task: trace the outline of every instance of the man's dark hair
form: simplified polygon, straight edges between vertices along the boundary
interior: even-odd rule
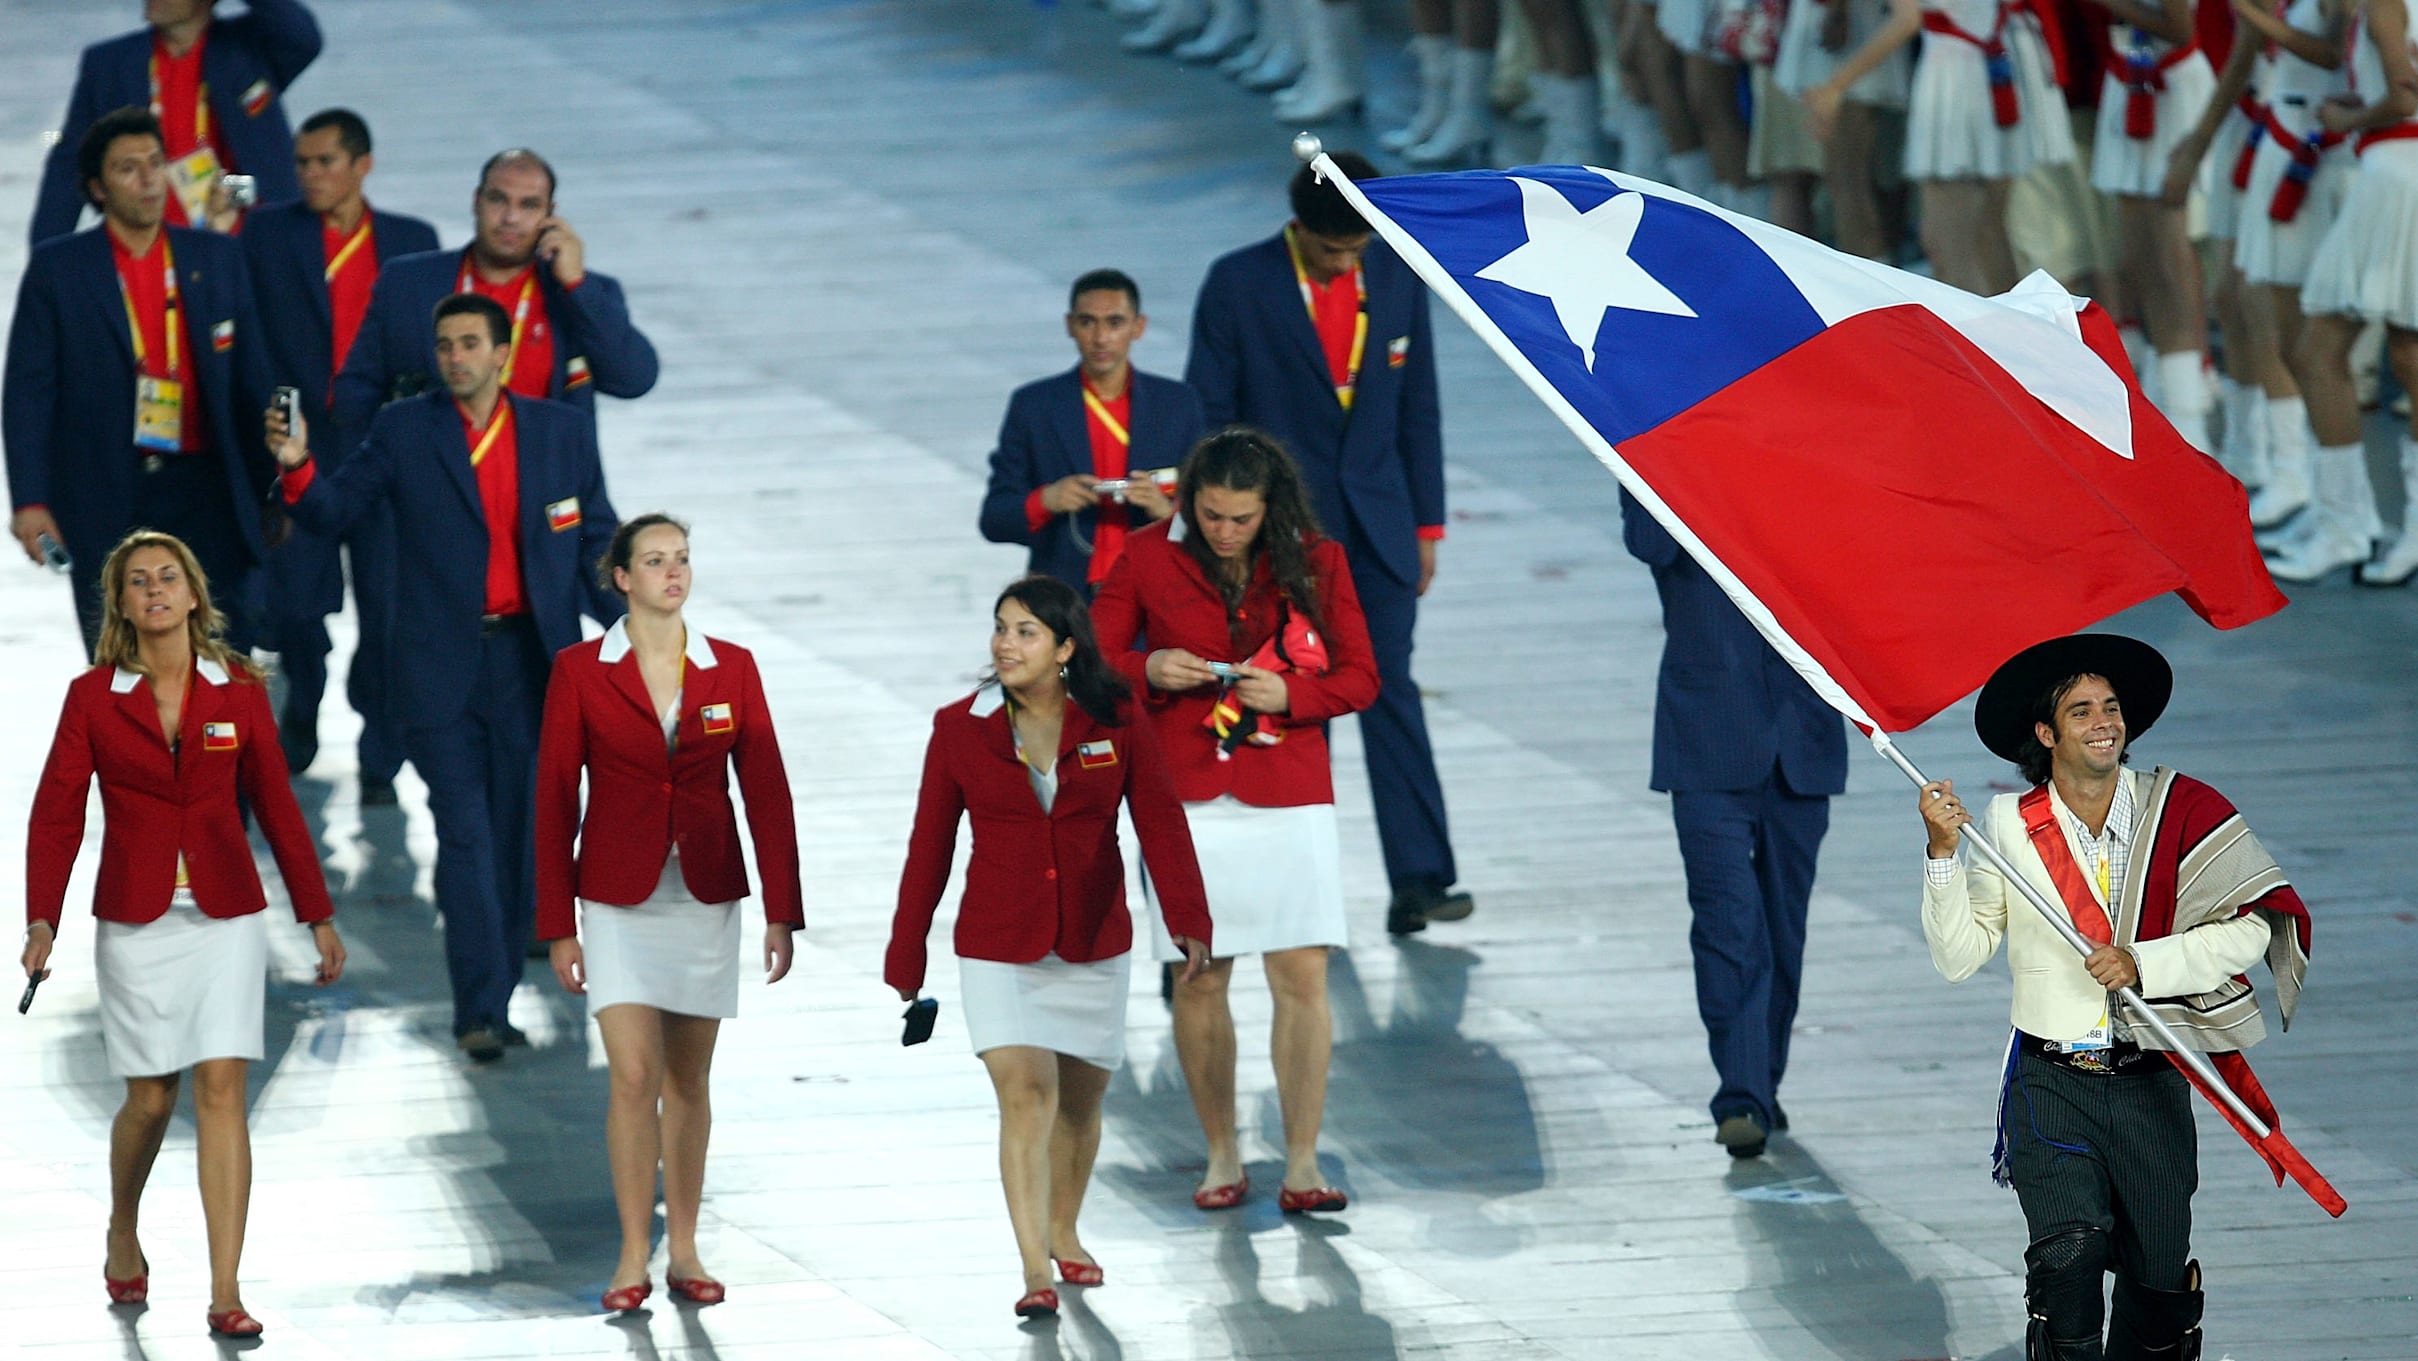
[[[97,205],[103,200],[93,189],[93,182],[102,178],[109,147],[118,139],[131,136],[147,136],[160,143],[164,152],[164,137],[159,120],[143,107],[130,105],[105,113],[89,126],[78,143],[77,156],[80,185],[89,201]]]
[[[1136,315],[1141,314],[1141,302],[1138,284],[1123,271],[1111,268],[1089,270],[1074,281],[1069,294],[1069,309],[1071,313],[1080,295],[1092,291],[1115,290],[1126,294]]]
[[[373,148],[370,131],[364,119],[353,110],[338,107],[326,109],[313,114],[300,125],[296,136],[306,135],[333,128],[338,132],[338,140],[348,156],[355,159],[371,154]]]
[[[2058,711],[2072,689],[2084,679],[2091,678],[2097,673],[2080,673],[2062,678],[2044,690],[2033,703],[2029,714],[2036,728],[2028,735],[2017,764],[2026,783],[2034,786],[2047,784],[2052,774],[2052,759],[2050,747],[2039,743],[2036,725],[2047,725],[2054,731],[2059,728]],[[2120,756],[2120,764],[2130,764],[2129,732],[2126,745]]]
[[[1287,189],[1294,218],[1305,230],[1323,237],[1349,237],[1367,235],[1372,228],[1334,185],[1321,181],[1312,167],[1306,163],[1297,170]],[[1381,174],[1367,158],[1351,150],[1332,153],[1330,158],[1346,177],[1354,181],[1377,178]]]
[[[485,319],[493,344],[500,347],[509,344],[512,326],[510,317],[500,303],[480,293],[449,294],[436,304],[432,317],[432,327],[450,317],[461,315],[475,315]]]
[[[535,166],[545,175],[547,183],[547,197],[550,202],[556,193],[556,174],[546,159],[534,151],[524,147],[510,147],[495,153],[483,164],[477,183],[477,190],[483,191],[492,172],[499,167],[510,164],[526,164]]]

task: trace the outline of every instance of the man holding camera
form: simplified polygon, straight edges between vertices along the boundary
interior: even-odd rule
[[[217,0],[144,0],[145,28],[93,45],[84,51],[66,117],[44,166],[29,237],[34,244],[75,231],[85,199],[76,150],[89,126],[110,110],[128,106],[147,108],[161,123],[168,195],[165,210],[168,225],[232,230],[242,206],[227,193],[221,179],[234,171],[253,176],[259,201],[283,201],[299,193],[290,163],[291,135],[280,97],[321,52],[322,35],[309,9],[297,0],[250,0],[245,13],[228,19],[216,16]]]
[[[333,382],[365,317],[376,278],[387,259],[437,249],[436,231],[421,219],[370,208],[362,190],[373,163],[370,130],[358,113],[330,108],[305,119],[292,150],[302,197],[253,212],[241,237],[255,285],[270,373],[279,384],[296,389],[313,425],[324,432],[322,457],[332,471],[353,447],[333,422]],[[300,527],[270,555],[266,642],[278,652],[288,687],[278,731],[292,773],[302,773],[316,756],[317,722],[330,646],[325,619],[342,607],[343,579],[337,540]],[[387,600],[392,548],[385,515],[366,516],[345,538],[357,583],[377,579],[357,589],[360,640],[346,688],[363,722],[360,757],[363,782],[390,785],[404,757],[383,697],[387,618],[368,609]]]
[[[1028,384],[1013,393],[992,460],[989,484],[978,520],[986,540],[1029,547],[1029,572],[1054,576],[1090,596],[1121,554],[1126,532],[1169,517],[1174,506],[1154,474],[1175,469],[1204,430],[1199,399],[1183,382],[1140,372],[1129,363],[1130,349],[1148,330],[1136,283],[1122,271],[1101,268],[1082,275],[1072,286],[1065,326],[1080,356],[1075,370]]]
[[[0,389],[0,428],[13,510],[11,531],[28,558],[66,571],[88,654],[96,641],[101,617],[98,576],[110,548],[136,526],[166,531],[187,542],[211,580],[212,596],[229,618],[229,643],[249,647],[248,575],[264,554],[260,503],[273,475],[256,425],[244,418],[269,400],[253,295],[241,247],[223,235],[165,225],[168,171],[157,118],[130,106],[95,119],[75,151],[84,189],[103,214],[102,226],[37,245],[21,281]]]

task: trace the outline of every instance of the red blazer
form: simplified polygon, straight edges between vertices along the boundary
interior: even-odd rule
[[[750,895],[729,788],[729,772],[735,764],[764,885],[767,921],[804,926],[792,795],[756,663],[749,651],[693,631],[689,635],[676,749],[669,750],[622,622],[616,622],[604,636],[561,650],[552,667],[540,740],[535,830],[537,935],[542,941],[570,937],[576,932],[575,898],[630,907],[653,894],[676,842],[685,886],[702,903],[730,902]],[[583,769],[589,781],[584,823],[579,795]]]
[[[1214,684],[1172,694],[1148,686],[1145,652],[1135,645],[1146,636],[1148,648],[1184,648],[1207,660],[1246,663],[1278,629],[1280,596],[1263,559],[1239,612],[1239,636],[1230,627],[1223,597],[1183,545],[1181,515],[1134,533],[1091,607],[1103,654],[1134,684],[1166,750],[1179,797],[1191,803],[1228,794],[1252,806],[1277,807],[1332,803],[1334,796],[1324,722],[1369,707],[1379,693],[1380,677],[1344,552],[1334,540],[1317,540],[1308,555],[1321,595],[1318,606],[1330,662],[1325,674],[1286,673],[1290,713],[1277,717],[1286,735],[1276,747],[1243,744],[1219,761],[1216,738],[1204,722],[1220,691]]]
[[[1120,801],[1129,808],[1169,933],[1209,942],[1211,923],[1185,816],[1148,723],[1102,726],[1071,701],[1066,708],[1057,763],[1058,788],[1051,811],[1045,815],[1018,756],[1001,692],[993,685],[937,711],[927,755],[883,976],[893,988],[920,989],[927,969],[926,937],[950,876],[960,815],[971,815],[975,841],[954,936],[955,953],[963,957],[1014,963],[1034,962],[1053,952],[1073,963],[1113,958],[1130,950],[1132,930],[1116,823]]]
[[[238,800],[248,802],[274,855],[298,921],[310,923],[331,918],[333,911],[313,839],[292,792],[266,688],[255,680],[235,680],[216,662],[202,660],[190,685],[175,755],[168,749],[151,691],[141,674],[102,665],[72,681],[32,807],[27,846],[27,918],[59,928],[67,883],[84,835],[87,798],[93,777],[99,777],[104,819],[103,844],[94,897],[94,914],[102,920],[141,925],[165,915],[174,891],[177,856],[182,850],[195,903],[210,917],[233,918],[262,910],[266,903]]]

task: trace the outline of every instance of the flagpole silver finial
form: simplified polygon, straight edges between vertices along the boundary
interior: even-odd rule
[[[1299,161],[1307,164],[1323,152],[1323,141],[1315,134],[1306,130],[1299,133],[1291,140],[1291,151]]]

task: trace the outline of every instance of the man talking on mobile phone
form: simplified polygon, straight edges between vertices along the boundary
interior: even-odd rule
[[[382,405],[440,387],[431,368],[435,349],[434,308],[447,295],[474,293],[498,302],[510,321],[510,365],[503,386],[517,396],[561,401],[579,410],[594,433],[596,392],[633,399],[651,390],[660,372],[656,351],[631,320],[619,282],[588,267],[584,241],[555,207],[556,174],[540,154],[512,147],[490,157],[481,170],[473,200],[475,230],[468,248],[400,255],[378,272],[367,314],[335,379],[333,413],[336,436],[357,442]],[[362,794],[365,803],[392,803],[392,771],[364,770]],[[385,602],[369,602],[364,617],[392,615]]]

